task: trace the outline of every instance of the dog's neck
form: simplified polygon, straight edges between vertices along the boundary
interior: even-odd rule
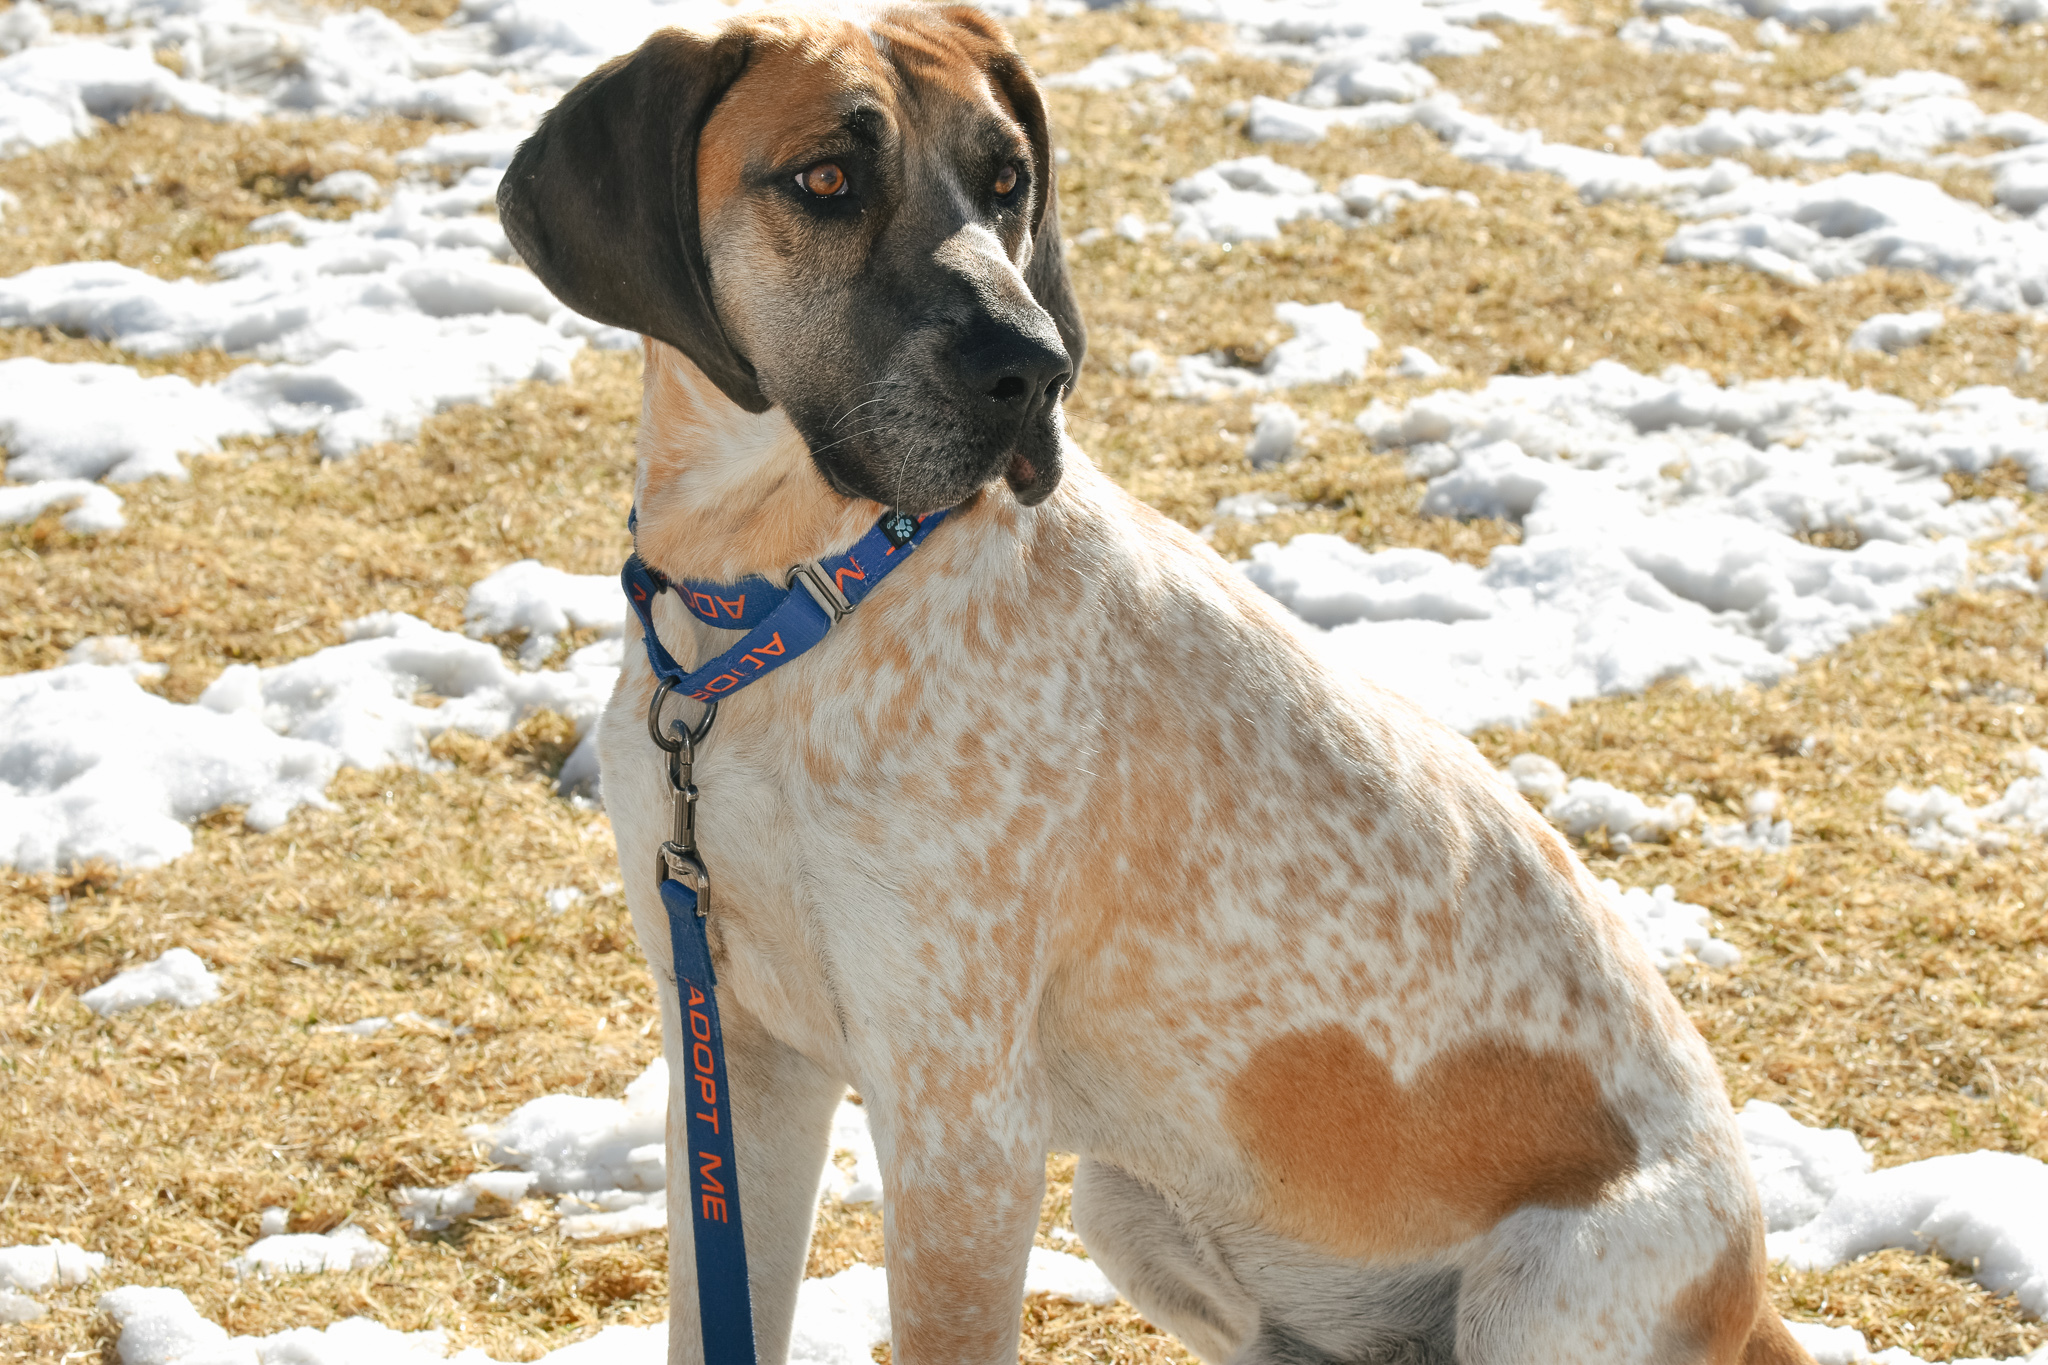
[[[680,351],[651,338],[646,341],[643,409],[638,441],[639,464],[635,492],[639,514],[637,544],[642,560],[665,575],[729,582],[757,573],[778,580],[790,565],[846,547],[866,531],[885,509],[875,502],[843,496],[830,488],[815,468],[804,439],[778,408],[754,415],[733,403]]]

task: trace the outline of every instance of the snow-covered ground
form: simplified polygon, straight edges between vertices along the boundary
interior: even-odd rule
[[[1497,548],[1483,568],[1419,549],[1363,550],[1336,537],[1312,535],[1256,546],[1244,572],[1315,628],[1334,659],[1409,695],[1458,728],[1526,724],[1540,707],[1561,710],[1586,697],[1638,691],[1662,677],[1685,676],[1710,687],[1767,682],[1970,576],[1969,540],[2006,525],[2013,509],[1998,500],[1955,501],[1941,475],[2017,460],[2036,487],[2048,486],[2048,408],[1995,388],[1969,389],[1930,409],[1830,380],[1765,380],[1722,386],[1683,368],[1649,377],[1605,361],[1572,376],[1499,377],[1477,392],[1438,390],[1397,409],[1375,402],[1357,421],[1377,448],[1404,452],[1412,475],[1428,480],[1425,512],[1505,518],[1521,525],[1521,544]],[[1810,543],[1817,532],[1860,538],[1852,550]]]
[[[382,613],[348,624],[346,642],[275,667],[229,664],[192,704],[175,704],[141,688],[152,666],[132,662],[133,646],[125,641],[87,641],[59,668],[0,677],[0,864],[42,872],[98,858],[116,866],[154,866],[191,850],[190,822],[224,806],[242,806],[244,823],[257,830],[275,829],[300,805],[322,806],[326,785],[341,767],[433,767],[429,741],[446,730],[495,737],[538,708],[562,713],[586,730],[609,696],[619,668],[620,640],[614,635],[573,653],[562,668],[527,671],[512,667],[493,644],[438,630],[403,614]],[[485,591],[497,611],[519,593]],[[132,656],[127,662],[99,662],[107,654]]]

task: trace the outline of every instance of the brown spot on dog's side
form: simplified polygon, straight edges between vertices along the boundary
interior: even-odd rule
[[[1261,1046],[1229,1085],[1225,1119],[1263,1188],[1274,1225],[1303,1240],[1351,1256],[1426,1252],[1467,1240],[1522,1206],[1585,1207],[1636,1166],[1636,1141],[1604,1099],[1587,1063],[1567,1054],[1538,1052],[1510,1039],[1484,1039],[1436,1055],[1404,1086],[1349,1028],[1332,1025],[1316,1031],[1286,1034]]]

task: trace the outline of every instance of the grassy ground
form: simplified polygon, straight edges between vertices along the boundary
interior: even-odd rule
[[[276,834],[250,834],[231,811],[202,822],[194,854],[158,871],[0,877],[0,1245],[66,1237],[113,1258],[101,1285],[47,1296],[54,1314],[0,1344],[38,1360],[109,1349],[92,1297],[108,1283],[175,1284],[233,1332],[263,1332],[360,1313],[524,1360],[609,1322],[659,1320],[666,1279],[658,1236],[597,1245],[561,1241],[540,1204],[430,1238],[409,1236],[389,1210],[393,1187],[445,1183],[479,1167],[463,1129],[550,1090],[615,1096],[655,1053],[649,983],[625,924],[607,823],[554,798],[549,783],[573,736],[544,716],[497,742],[444,738],[439,772],[344,773],[331,812],[302,812]],[[1962,314],[1906,358],[1849,356],[1840,343],[1871,312],[1941,305],[1947,288],[1918,275],[1877,273],[1800,291],[1745,271],[1662,264],[1671,217],[1647,205],[1585,206],[1551,180],[1472,168],[1407,128],[1266,151],[1325,182],[1365,169],[1473,191],[1482,208],[1426,203],[1377,228],[1294,227],[1280,243],[1228,250],[1102,239],[1071,258],[1096,346],[1071,419],[1083,447],[1135,492],[1194,526],[1222,495],[1260,486],[1305,505],[1275,522],[1218,530],[1221,551],[1309,529],[1481,559],[1515,527],[1423,518],[1397,460],[1366,451],[1349,420],[1368,401],[1614,359],[1648,371],[1676,362],[1731,376],[1829,375],[1927,401],[1980,381],[2048,398],[2041,375],[2013,376],[2021,346],[2048,351],[2030,320]],[[1724,819],[1759,785],[1782,789],[1800,843],[1785,856],[1705,850],[1694,840],[1586,854],[1597,872],[1708,904],[1745,957],[1733,971],[1685,970],[1672,983],[1723,1064],[1734,1097],[1777,1100],[1806,1122],[1852,1127],[1884,1163],[1989,1147],[2048,1157],[2048,877],[2038,839],[1985,860],[1916,853],[1883,824],[1889,786],[1937,782],[1981,800],[2004,784],[2010,750],[2048,739],[2040,698],[2048,603],[2002,592],[1945,598],[1760,692],[1703,693],[1676,682],[1476,740],[1496,762],[1529,749],[1638,792],[1689,792]],[[0,672],[48,667],[85,636],[128,632],[169,669],[164,694],[187,701],[227,662],[277,663],[339,641],[343,621],[389,608],[455,627],[466,585],[521,556],[597,573],[622,556],[639,382],[635,356],[586,354],[564,386],[531,385],[430,420],[419,439],[322,466],[307,443],[241,442],[190,463],[190,480],[126,487],[129,529],[108,540],[74,538],[51,516],[0,532]],[[207,262],[326,171],[381,161],[434,131],[426,125],[299,122],[230,129],[147,115],[72,147],[0,164],[0,183],[25,201],[0,230],[0,273],[76,258],[114,258],[163,275],[204,274]],[[1612,121],[1630,138],[1717,100],[1711,80],[1742,79],[1757,102],[1812,108],[1840,70],[1942,66],[1970,79],[1986,105],[2039,108],[2037,36],[1903,3],[1898,25],[1814,36],[1767,68],[1637,55],[1609,40],[1505,31],[1498,53],[1436,65],[1444,83],[1493,115],[1598,144]],[[1359,307],[1386,346],[1421,345],[1453,370],[1430,384],[1387,377],[1289,396],[1313,421],[1304,459],[1254,477],[1241,462],[1246,404],[1182,405],[1122,370],[1132,350],[1263,352],[1279,340],[1270,305],[1291,298]],[[1160,220],[1171,180],[1249,148],[1226,105],[1299,87],[1303,72],[1229,58],[1194,70],[1196,99],[1167,110],[1128,95],[1055,94],[1070,233],[1134,212]],[[1889,1252],[1830,1272],[1779,1276],[1780,1305],[1937,1358],[2030,1350],[2048,1335],[1941,1259]],[[394,1249],[384,1267],[352,1274],[236,1282],[225,1270],[269,1204],[287,1205],[301,1231],[354,1220]],[[1033,1300],[1024,1313],[1028,1360],[1180,1360],[1178,1348],[1133,1314]],[[218,1004],[96,1020],[75,995],[175,943],[200,952],[230,983]],[[1019,29],[1040,70],[1071,70],[1103,48],[1224,47],[1222,35],[1141,9]],[[814,1274],[881,1256],[874,1212],[832,1209],[812,1247]],[[317,1026],[408,1009],[470,1026],[353,1038]],[[80,337],[0,331],[0,354],[119,359]],[[210,379],[238,361],[202,353],[143,367]],[[2003,472],[1960,491],[2017,495],[2033,531],[2048,514]],[[1054,1158],[1045,1226],[1064,1223],[1071,1158]],[[1570,17],[1610,33],[1625,11],[1587,0]],[[556,915],[542,896],[569,884],[592,894]],[[428,25],[447,7],[397,2],[402,22]]]

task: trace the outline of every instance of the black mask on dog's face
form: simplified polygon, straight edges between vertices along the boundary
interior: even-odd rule
[[[1044,105],[1036,85],[1000,30],[977,10],[918,8],[884,12],[865,27],[831,17],[749,16],[710,38],[669,29],[577,85],[519,150],[499,192],[501,215],[515,247],[560,299],[588,316],[650,335],[683,351],[732,401],[754,413],[778,406],[806,439],[819,472],[837,491],[919,514],[956,504],[1000,476],[1026,505],[1046,498],[1060,479],[1061,405],[1085,354],[1085,337],[1063,263]]]

